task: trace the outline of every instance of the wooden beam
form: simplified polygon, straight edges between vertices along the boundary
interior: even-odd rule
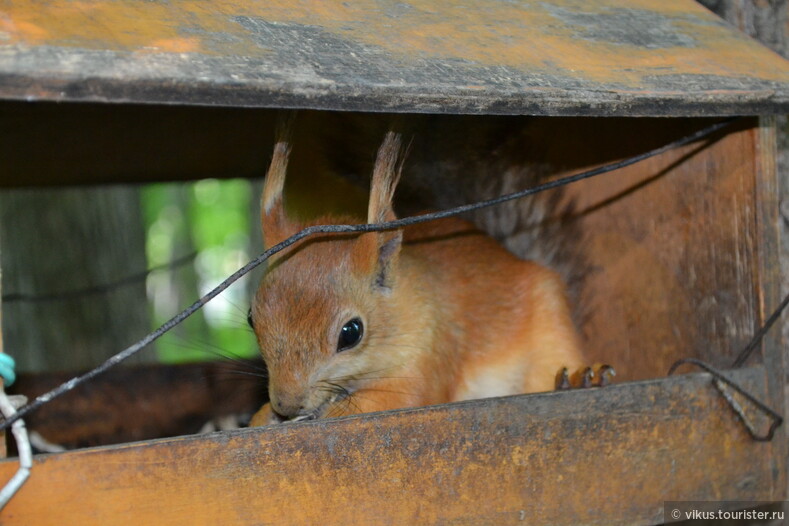
[[[754,153],[755,205],[756,209],[758,258],[754,282],[759,301],[759,325],[763,324],[783,299],[780,258],[780,206],[781,196],[777,171],[778,148],[777,137],[777,119],[773,117],[760,117],[758,129],[754,130]],[[761,348],[762,360],[767,372],[768,398],[773,409],[786,417],[786,397],[787,367],[782,323],[778,323],[763,339]],[[787,452],[789,445],[785,439],[788,433],[785,427],[779,436],[784,439],[776,442],[776,454],[783,459],[783,464],[778,472],[778,483],[783,485],[782,501],[787,495],[787,467],[789,463]],[[759,358],[751,357],[749,363],[755,363]]]
[[[526,521],[530,524],[625,524],[662,522],[662,502],[668,500],[774,500],[782,497],[779,473],[786,459],[777,456],[779,437],[772,443],[753,442],[705,373],[615,386],[602,389],[509,397],[311,422],[83,450],[37,458],[29,481],[0,515],[3,525],[132,524],[499,524]],[[759,397],[765,398],[765,369],[760,366],[729,373]],[[8,478],[15,468],[13,461],[0,462],[0,479]]]
[[[780,57],[730,27],[692,0],[568,0],[513,2],[478,0],[461,4],[420,1],[348,2],[323,0],[247,2],[232,0],[207,4],[183,0],[96,0],[91,2],[8,0],[0,1],[0,99],[117,102],[304,108],[367,111],[557,115],[693,115],[786,113],[789,109],[789,67]]]

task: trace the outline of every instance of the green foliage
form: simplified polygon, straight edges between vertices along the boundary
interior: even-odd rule
[[[154,325],[158,326],[191,303],[249,260],[250,215],[251,189],[248,180],[231,180],[204,180],[192,183],[157,184],[146,186],[142,193],[143,208],[146,225],[146,250],[149,267],[165,265],[190,253],[196,253],[195,257],[182,267],[152,273],[147,284]],[[253,336],[246,323],[246,313],[249,303],[247,288],[242,280],[213,300],[199,312],[157,342],[157,353],[161,361],[167,363],[216,359],[217,355],[233,357],[253,357],[257,352]]]

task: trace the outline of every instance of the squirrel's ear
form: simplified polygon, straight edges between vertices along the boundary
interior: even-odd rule
[[[368,224],[379,223],[397,219],[393,211],[392,202],[395,189],[399,181],[402,170],[402,163],[400,159],[401,140],[399,135],[388,131],[378,152],[373,172],[368,210]]]
[[[373,172],[367,220],[370,224],[396,220],[392,205],[394,192],[402,171],[402,162],[400,158],[401,143],[399,134],[388,132],[378,152]],[[360,270],[373,274],[374,285],[385,290],[391,289],[393,282],[393,268],[395,267],[402,243],[402,229],[364,234],[359,238]]]
[[[265,178],[261,201],[261,220],[265,248],[269,248],[285,239],[292,234],[293,227],[290,223],[285,212],[283,200],[283,190],[291,148],[290,139],[293,117],[288,117],[285,122],[281,124],[277,132],[277,138],[271,163]]]

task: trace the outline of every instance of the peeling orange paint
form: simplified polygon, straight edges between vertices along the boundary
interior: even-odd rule
[[[199,51],[199,39],[192,37],[190,38],[178,38],[160,39],[153,41],[150,47],[150,51],[157,51],[175,53],[186,53]]]
[[[32,41],[41,41],[45,40],[47,36],[47,32],[44,28],[23,20],[19,20],[15,21],[1,12],[0,14],[0,31],[2,31],[7,35],[5,39],[12,42],[20,39],[20,35],[25,35],[27,40]]]

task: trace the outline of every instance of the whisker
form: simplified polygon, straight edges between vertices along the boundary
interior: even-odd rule
[[[331,410],[327,413],[327,417],[341,416],[341,408],[340,404],[344,405],[346,409],[351,407],[352,411],[344,411],[349,414],[356,413],[361,413],[360,407],[353,401],[353,395],[344,399],[339,403],[334,405]]]
[[[326,387],[317,387],[318,390],[323,393],[327,393],[330,395],[334,395],[341,394],[336,390],[332,388]]]
[[[333,388],[337,390],[337,392],[346,394],[346,395],[350,394],[346,388],[338,384],[332,382],[324,381],[324,383]]]
[[[342,377],[333,377],[328,379],[329,381],[336,382],[349,382],[353,381],[376,380],[418,380],[424,377],[406,376],[375,376],[349,375]]]
[[[411,392],[407,391],[390,390],[374,388],[364,388],[354,392],[354,395],[357,395],[361,393],[379,393],[398,394],[407,396],[411,396],[416,394],[415,390]],[[367,399],[372,399],[368,397]]]
[[[390,378],[411,379],[415,379],[419,377],[382,376],[369,376],[373,374],[382,372],[396,368],[397,366],[392,366],[370,371],[362,375],[360,374],[352,374],[344,376],[333,377],[328,380],[333,381],[344,381],[348,380],[369,379],[385,379]]]
[[[242,332],[250,335],[251,337],[255,334],[253,330],[246,321],[242,322],[234,319],[216,318],[221,324],[223,328]]]
[[[247,309],[245,309],[240,305],[228,297],[229,298],[225,298],[225,301],[243,315],[244,320],[246,320],[247,313]]]
[[[259,370],[265,370],[265,368],[258,365],[254,359],[242,357],[236,353],[211,342],[203,340],[189,340],[185,337],[178,334],[174,334],[175,339],[168,342],[170,345],[188,350],[193,350],[201,352],[211,356],[220,358],[224,361],[229,361],[241,364]]]
[[[220,372],[227,374],[234,375],[247,376],[257,378],[268,379],[268,375],[255,372],[228,369]]]

